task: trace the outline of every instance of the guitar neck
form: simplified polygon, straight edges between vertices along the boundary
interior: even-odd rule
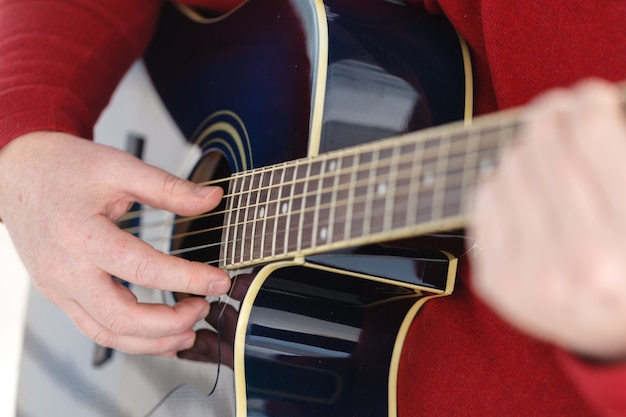
[[[520,123],[517,110],[476,118],[470,127],[461,122],[298,160],[235,174],[231,177],[226,216],[222,239],[221,267],[229,269],[343,248],[409,237],[444,230],[450,230],[464,226],[475,184],[495,166],[501,148],[511,142]]]

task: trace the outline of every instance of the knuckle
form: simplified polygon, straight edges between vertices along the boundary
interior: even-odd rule
[[[116,336],[133,334],[135,330],[134,322],[130,316],[127,311],[115,310],[117,311],[112,311],[105,317],[103,325],[108,329],[108,333]]]
[[[186,331],[191,327],[192,323],[190,323],[183,317],[179,314],[174,315],[176,316],[172,320],[170,324],[171,335],[172,334],[178,334],[182,333]]]
[[[134,260],[132,271],[133,282],[138,285],[147,286],[153,281],[153,270],[152,266],[154,261],[153,256],[147,254],[143,254]]]
[[[99,345],[103,347],[113,348],[117,347],[117,343],[118,337],[117,335],[105,329],[98,332],[91,337],[94,342]]]
[[[200,277],[194,263],[186,259],[170,256],[167,258],[170,263],[170,271],[174,274],[170,277],[176,284],[176,290],[185,293],[192,293],[197,290],[197,284]]]
[[[176,194],[182,190],[186,186],[187,182],[184,180],[172,174],[167,173],[163,180],[163,190],[166,195],[172,195]]]
[[[180,292],[185,294],[200,295],[199,292],[198,286],[194,278],[186,274],[180,277],[179,284]]]
[[[208,294],[208,289],[209,285],[206,279],[206,276],[203,270],[197,265],[191,262],[187,261],[187,268],[185,268],[186,273],[182,274],[181,281],[185,292],[197,295],[204,295]]]

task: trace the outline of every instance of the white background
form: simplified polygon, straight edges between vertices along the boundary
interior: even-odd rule
[[[15,401],[20,352],[21,352],[22,332],[27,294],[29,286],[27,275],[10,241],[5,227],[0,225],[0,294],[2,298],[0,305],[0,417],[15,416]]]

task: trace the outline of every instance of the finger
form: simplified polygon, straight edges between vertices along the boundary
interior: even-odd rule
[[[111,331],[102,325],[77,303],[73,301],[68,301],[61,306],[72,319],[81,332],[98,344],[102,346],[133,354],[147,354],[171,356],[173,352],[190,348],[195,342],[195,332],[192,330],[188,330],[181,333],[159,338],[147,338],[131,335],[121,335]]]
[[[105,328],[118,335],[128,335],[149,338],[158,338],[182,333],[191,329],[196,322],[205,318],[209,312],[208,302],[203,297],[191,297],[172,305],[139,303],[133,293],[126,287],[110,279],[103,280],[92,280],[91,285],[91,291],[77,299],[81,306],[97,321]]]
[[[549,97],[545,96],[530,107],[526,114],[526,122],[522,129],[518,138],[521,151],[520,165],[525,165],[525,179],[524,184],[527,194],[532,192],[536,198],[527,207],[534,216],[543,218],[543,224],[536,225],[546,236],[552,236],[556,233],[560,213],[554,208],[558,206],[558,181],[560,176],[555,175],[555,165],[551,162],[562,157],[559,148],[560,136],[565,134],[561,131],[566,127],[563,120],[568,93],[563,90],[554,90]],[[519,202],[528,203],[528,194],[524,200]],[[533,230],[536,235],[538,230]]]
[[[610,212],[604,213],[618,219],[622,218],[623,209],[623,198],[615,198],[615,183],[620,183],[624,178],[623,156],[626,155],[626,141],[622,140],[626,133],[626,121],[618,90],[613,86],[607,83],[599,81],[588,81],[577,86],[574,90],[575,104],[570,114],[570,121],[572,125],[573,137],[572,149],[584,164],[595,189],[600,191],[603,197],[602,201]]]
[[[233,307],[225,303],[214,303],[211,305],[211,309],[205,321],[210,324],[214,329],[218,330],[223,340],[227,341],[232,344],[234,341],[239,316],[239,312]]]
[[[507,254],[517,251],[520,241],[518,237],[525,226],[523,222],[526,211],[518,202],[528,200],[527,189],[524,183],[520,183],[520,169],[520,149],[512,148],[503,152],[500,158],[500,167],[478,187],[472,221],[470,225],[470,232],[481,248],[481,252],[491,254],[497,254],[506,250]],[[488,264],[494,262],[494,256],[489,256]],[[515,239],[510,238],[515,235]]]
[[[153,207],[167,210],[180,215],[196,215],[211,210],[219,204],[224,191],[218,186],[201,186],[173,175],[163,170],[145,163],[130,156],[128,163],[117,176],[118,183],[123,184],[124,188],[136,201]]]
[[[198,329],[196,340],[193,346],[189,349],[178,352],[177,356],[182,359],[211,363],[216,363],[223,364],[232,368],[234,363],[234,352],[233,345],[223,340],[215,333],[206,329]]]
[[[225,272],[217,268],[197,262],[192,262],[181,258],[170,256],[156,250],[146,243],[132,235],[122,231],[118,228],[104,216],[99,216],[94,219],[94,229],[98,231],[99,239],[87,239],[88,253],[94,254],[94,262],[103,270],[123,280],[139,285],[156,289],[200,295],[220,295],[226,293],[230,286],[230,279]]]
[[[213,363],[218,363],[219,355],[219,351],[218,347],[219,339],[217,334],[206,329],[201,329],[197,331],[195,343],[190,348],[182,350],[175,354],[178,358],[200,362]]]
[[[535,188],[539,199],[528,208],[540,216],[544,216],[543,235],[550,238],[569,234],[574,230],[579,230],[584,224],[593,223],[600,208],[597,203],[600,197],[596,188],[586,175],[585,168],[581,161],[572,150],[572,137],[577,132],[570,120],[573,96],[570,92],[558,91],[544,97],[532,106],[528,117],[529,121],[522,136],[523,146],[527,151],[527,156],[523,163],[527,168],[526,173],[531,187]],[[576,224],[572,225],[573,220]]]
[[[519,309],[518,302],[524,294],[532,290],[532,281],[535,275],[531,269],[539,259],[528,259],[533,256],[531,251],[539,239],[545,240],[551,216],[538,208],[545,204],[542,186],[537,186],[536,172],[529,172],[534,170],[533,163],[527,144],[519,143],[502,154],[500,168],[477,190],[476,204],[470,231],[480,248],[480,253],[473,262],[473,286],[478,295],[499,311],[507,314]]]
[[[502,286],[502,280],[508,278],[499,272],[505,269],[510,253],[517,257],[518,238],[511,240],[509,236],[515,236],[516,232],[511,228],[516,224],[514,209],[510,205],[512,199],[509,195],[508,185],[503,181],[503,171],[499,173],[481,185],[477,191],[474,213],[469,232],[472,238],[476,240],[480,249],[472,264],[473,271],[472,282],[475,290],[484,297],[491,299],[494,291]],[[510,155],[503,159],[502,170],[510,169],[508,160]]]

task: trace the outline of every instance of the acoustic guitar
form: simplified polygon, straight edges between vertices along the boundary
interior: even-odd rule
[[[179,5],[166,5],[152,43],[143,60],[159,102],[181,136],[171,152],[160,146],[158,151],[194,181],[222,185],[226,194],[221,206],[209,214],[184,219],[146,207],[136,207],[119,222],[121,227],[168,253],[228,269],[234,281],[230,295],[212,301],[211,315],[197,326],[197,345],[173,358],[128,355],[93,346],[37,294],[33,294],[28,314],[18,407],[25,415],[136,416],[397,416],[396,389],[399,362],[407,329],[425,301],[452,294],[459,259],[467,252],[462,230],[474,183],[493,166],[500,147],[516,128],[515,118],[485,118],[471,122],[471,75],[466,46],[446,21],[393,2],[333,0],[251,0],[225,16],[214,16]],[[132,288],[142,301],[172,303],[191,295]],[[131,128],[136,149],[153,150],[153,138]],[[180,148],[188,155],[179,163]]]

